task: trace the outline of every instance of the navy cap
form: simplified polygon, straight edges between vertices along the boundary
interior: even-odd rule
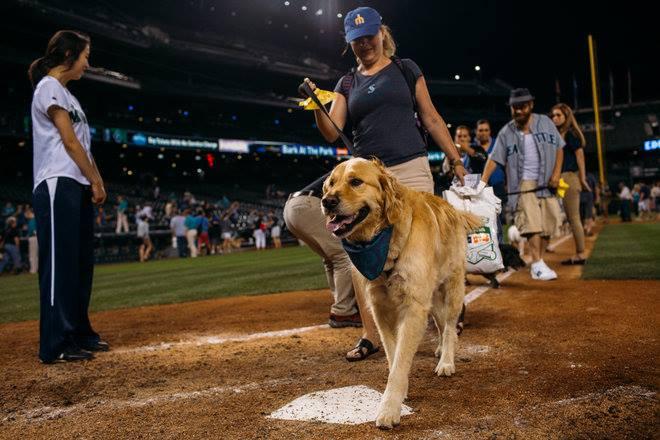
[[[345,39],[347,43],[364,36],[372,36],[377,34],[380,29],[382,23],[382,19],[380,15],[375,9],[368,7],[359,7],[347,13],[344,21]]]
[[[529,90],[525,88],[517,88],[510,91],[509,105],[511,105],[528,102],[534,100],[534,96],[532,96]]]

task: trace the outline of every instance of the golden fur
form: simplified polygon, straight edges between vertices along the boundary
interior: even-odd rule
[[[401,405],[408,392],[408,377],[413,358],[425,331],[429,312],[433,316],[439,332],[439,341],[436,352],[440,359],[435,371],[438,376],[449,376],[455,372],[454,357],[457,339],[456,326],[465,294],[464,282],[466,245],[466,232],[483,224],[477,217],[454,209],[449,203],[436,196],[406,188],[377,160],[352,159],[337,166],[324,183],[323,211],[330,222],[337,215],[353,215],[365,206],[369,208],[368,215],[343,236],[350,241],[369,241],[381,230],[390,225],[394,227],[384,271],[376,280],[369,281],[365,278],[367,300],[372,310],[389,365],[389,375],[386,389],[380,405],[376,421],[378,427],[389,428],[399,424]]]

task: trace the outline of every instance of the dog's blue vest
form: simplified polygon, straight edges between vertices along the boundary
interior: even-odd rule
[[[386,261],[389,249],[390,241],[392,236],[393,226],[390,226],[376,235],[370,242],[360,242],[352,243],[342,238],[342,244],[353,264],[361,274],[371,281],[376,279],[383,271]]]

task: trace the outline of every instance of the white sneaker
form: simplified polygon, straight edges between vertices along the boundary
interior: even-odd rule
[[[539,261],[531,265],[531,275],[532,279],[537,280],[541,280],[545,281],[557,279],[557,273],[551,269],[547,266],[543,260],[539,260]]]

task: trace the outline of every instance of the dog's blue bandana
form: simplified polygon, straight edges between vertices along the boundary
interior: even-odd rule
[[[353,264],[361,274],[371,281],[376,279],[383,271],[386,261],[393,229],[393,225],[379,232],[370,242],[360,242],[352,243],[342,238],[342,244],[349,257]]]

